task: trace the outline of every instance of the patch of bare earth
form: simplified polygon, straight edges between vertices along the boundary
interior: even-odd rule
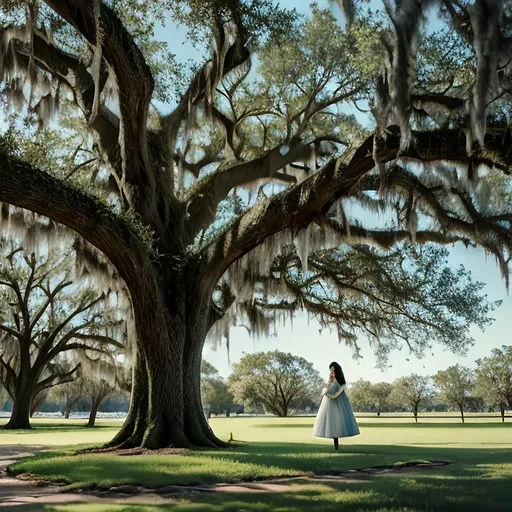
[[[180,448],[173,448],[169,447],[153,450],[142,448],[119,449],[117,448],[93,448],[76,451],[73,455],[88,454],[110,454],[120,456],[150,455],[185,455],[188,449]]]

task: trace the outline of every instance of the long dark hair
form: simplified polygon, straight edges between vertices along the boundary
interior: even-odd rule
[[[335,378],[339,384],[341,386],[346,384],[346,382],[343,371],[340,365],[336,362],[332,362],[329,366],[329,369],[334,367]]]

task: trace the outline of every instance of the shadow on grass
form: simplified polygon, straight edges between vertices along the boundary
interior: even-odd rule
[[[452,467],[437,471],[456,471],[460,464],[511,464],[510,472],[512,477],[512,448],[498,448],[493,450],[469,448],[452,448],[445,446],[383,445],[350,445],[340,446],[340,453],[334,453],[330,445],[281,443],[248,443],[221,452],[213,451],[190,452],[189,457],[206,456],[213,459],[227,460],[302,471],[319,472],[338,471],[382,465],[389,465],[410,460],[448,460],[456,463]]]

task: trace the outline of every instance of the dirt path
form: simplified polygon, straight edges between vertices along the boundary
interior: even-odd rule
[[[235,493],[292,492],[299,489],[305,484],[316,484],[323,481],[351,482],[366,480],[377,474],[397,474],[446,465],[442,460],[437,464],[395,468],[369,468],[344,472],[334,475],[319,475],[234,484],[220,484],[208,487],[176,486],[172,485],[154,489],[133,485],[123,485],[99,491],[88,491],[66,492],[62,486],[55,485],[45,486],[33,481],[15,479],[8,476],[6,472],[7,467],[19,460],[31,456],[40,451],[50,447],[15,445],[0,446],[0,508],[15,510],[41,510],[42,506],[69,503],[112,504],[150,504],[154,505],[175,503],[176,498],[182,498],[193,493],[208,493],[212,492]]]

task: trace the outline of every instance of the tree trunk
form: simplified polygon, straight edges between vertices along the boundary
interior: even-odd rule
[[[416,406],[414,406],[414,410],[413,411],[415,422],[418,423],[418,407]]]
[[[380,417],[381,412],[379,411],[377,411],[377,416]]]
[[[67,399],[66,401],[64,411],[64,418],[69,420],[71,409],[70,405]]]
[[[97,413],[100,405],[100,402],[94,399],[91,402],[91,409],[88,421],[87,427],[94,427]]]
[[[146,421],[148,409],[148,373],[142,356],[135,347],[133,356],[134,360],[132,372],[132,385],[130,407],[124,423],[121,429],[111,442],[107,443],[107,446],[122,448],[129,448],[141,445],[146,426]]]
[[[463,424],[465,421],[464,417],[464,413],[463,406],[461,405],[459,405],[460,413],[461,413],[461,417]]]
[[[31,429],[30,418],[33,388],[32,390],[30,386],[22,386],[18,391],[13,399],[11,416],[9,421],[4,427],[4,429]]]
[[[197,283],[189,282],[189,290],[194,290],[188,295],[187,310],[190,314],[187,323],[187,329],[186,344],[184,348],[183,367],[183,392],[185,408],[184,418],[185,422],[185,433],[189,441],[194,445],[204,447],[220,447],[227,445],[217,438],[213,432],[204,414],[201,397],[200,376],[202,353],[206,336],[211,325],[210,308],[210,297],[208,296],[202,301],[200,297],[200,292],[196,291],[191,285]]]
[[[203,301],[198,290],[201,282],[196,273],[189,271],[189,278],[185,279],[185,274],[175,269],[164,269],[162,279],[166,284],[161,296],[154,288],[140,289],[129,285],[139,338],[135,357],[130,410],[123,426],[112,442],[108,443],[109,447],[124,448],[140,446],[152,449],[170,446],[177,447],[217,447],[225,445],[213,434],[203,411],[200,392],[200,370],[204,341],[211,324],[210,307],[211,295],[203,294]],[[163,315],[156,315],[154,310],[164,305]]]
[[[35,391],[35,387],[39,374],[33,375],[30,362],[29,343],[25,340],[20,345],[20,351],[19,372],[17,378],[15,387],[10,394],[12,399],[12,410],[10,420],[3,428],[6,429],[31,429],[30,423],[31,409]]]
[[[31,429],[30,421],[31,410],[34,394],[34,379],[31,378],[31,371],[28,353],[21,351],[20,368],[16,385],[12,398],[12,410],[10,420],[3,428],[6,429]]]
[[[500,405],[500,409],[502,421],[503,424],[505,421],[505,408],[503,404]]]

